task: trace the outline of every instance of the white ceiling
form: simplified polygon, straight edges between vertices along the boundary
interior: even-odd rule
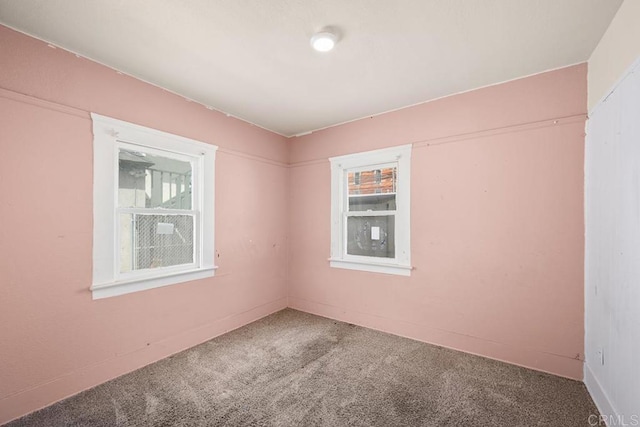
[[[0,0],[0,21],[6,25],[216,109],[284,135],[291,136],[507,80],[586,61],[623,0],[261,0]],[[332,53],[318,53],[309,48],[310,35],[328,25],[339,29],[341,39]]]

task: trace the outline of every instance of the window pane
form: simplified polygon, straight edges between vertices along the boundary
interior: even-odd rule
[[[354,255],[389,258],[395,258],[395,215],[388,215],[384,216],[351,216],[347,217],[347,254]]]
[[[119,207],[134,207],[183,209],[190,210],[192,205],[192,168],[190,162],[165,157],[142,152],[121,149],[119,153],[119,172],[118,191]]]
[[[367,170],[356,172],[348,172],[347,176],[348,182],[348,192],[349,196],[356,195],[363,195],[392,193],[396,192],[397,167],[387,167],[387,168]]]
[[[375,194],[371,195],[349,196],[349,211],[365,211],[396,210],[396,194],[389,194],[379,195]]]
[[[124,273],[137,270],[171,266],[194,263],[194,215],[188,215],[124,214],[120,214],[120,272]]]
[[[348,172],[347,176],[348,184],[348,211],[365,211],[396,210],[396,183],[397,167],[387,167],[389,168],[376,169],[354,172]]]

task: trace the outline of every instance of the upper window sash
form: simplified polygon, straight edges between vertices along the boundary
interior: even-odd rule
[[[120,149],[143,152],[149,154],[191,163],[191,182],[192,186],[191,203],[191,211],[196,212],[200,210],[202,192],[198,191],[199,187],[203,184],[201,177],[201,173],[203,166],[204,155],[191,155],[164,149],[158,149],[139,144],[135,144],[127,142],[122,142],[116,139],[116,152],[119,154]],[[125,207],[120,207],[118,202],[119,182],[119,170],[114,170],[116,186],[115,191],[116,203],[117,209],[125,209]],[[170,208],[140,208],[141,209],[147,209],[151,212],[155,209],[159,212],[168,212]],[[175,209],[178,210],[188,212],[188,209]]]

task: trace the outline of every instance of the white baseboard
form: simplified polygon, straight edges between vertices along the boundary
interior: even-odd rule
[[[584,363],[584,382],[586,387],[601,415],[605,416],[605,419],[617,419],[618,415],[606,393],[603,389],[587,363]]]

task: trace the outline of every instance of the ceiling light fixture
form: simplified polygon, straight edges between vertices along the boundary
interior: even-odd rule
[[[333,49],[337,41],[337,37],[334,33],[325,30],[317,33],[312,36],[310,42],[311,46],[317,51],[322,52],[327,52]]]

